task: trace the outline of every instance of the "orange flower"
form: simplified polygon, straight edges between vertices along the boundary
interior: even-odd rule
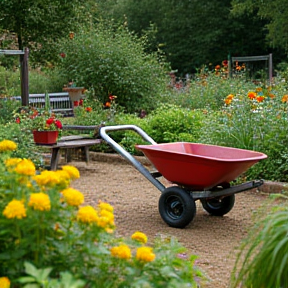
[[[283,103],[287,102],[288,104],[288,94],[287,94],[283,96],[281,102],[282,100],[282,104]]]
[[[227,105],[231,104],[232,100],[233,99],[228,99],[227,97],[224,101],[226,105]]]
[[[274,99],[276,96],[274,94],[270,93],[267,95],[272,99]]]
[[[259,96],[255,99],[259,102],[263,102],[265,98],[264,96]]]
[[[261,87],[257,87],[256,90],[256,92],[261,92],[262,90],[262,88]]]
[[[104,106],[108,108],[112,107],[111,106],[111,103],[107,101]]]
[[[87,107],[84,109],[88,112],[91,112],[92,111],[92,107]]]
[[[74,32],[70,32],[69,34],[69,38],[72,39],[73,39],[75,35]]]
[[[215,70],[220,70],[221,66],[220,65],[216,65],[215,68]]]
[[[254,92],[250,91],[249,93],[248,91],[248,98],[252,100],[256,98],[257,94],[258,93]]]
[[[225,98],[231,100],[235,97],[234,96],[233,94],[230,94]]]

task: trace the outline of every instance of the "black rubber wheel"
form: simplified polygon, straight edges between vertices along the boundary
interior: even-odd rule
[[[177,186],[173,186],[165,189],[161,196],[160,195],[158,206],[159,212],[163,220],[170,226],[176,228],[183,228],[191,222],[195,216],[196,212],[196,207],[194,199],[190,195],[190,194],[181,188]]]
[[[216,216],[222,216],[230,212],[234,205],[235,201],[235,195],[233,194],[222,198],[223,197],[218,197],[210,199],[202,199],[200,200],[204,209],[210,214]]]

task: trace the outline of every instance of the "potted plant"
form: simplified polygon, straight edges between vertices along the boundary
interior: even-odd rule
[[[59,136],[59,133],[62,129],[62,123],[58,118],[57,120],[56,114],[47,110],[46,109],[42,111],[33,107],[25,107],[20,109],[19,113],[16,114],[16,122],[21,123],[25,123],[25,125],[29,127],[33,134],[34,142],[39,145],[51,145],[56,143]]]

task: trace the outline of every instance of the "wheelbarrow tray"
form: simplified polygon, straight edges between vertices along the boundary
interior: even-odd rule
[[[177,142],[173,143],[148,145],[136,145],[137,150],[141,150],[159,172],[168,180],[183,187],[188,188],[192,191],[210,189],[217,186],[227,184],[235,179],[250,168],[254,164],[263,159],[267,158],[267,155],[259,152],[229,147],[185,142]]]

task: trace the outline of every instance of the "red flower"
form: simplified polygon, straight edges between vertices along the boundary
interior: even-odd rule
[[[228,60],[223,60],[222,63],[223,66],[226,67],[228,66]]]
[[[46,120],[46,124],[49,125],[53,124],[54,123],[54,119],[52,118],[50,118]]]
[[[62,129],[63,126],[60,120],[56,120],[55,123],[55,124],[58,129]]]
[[[21,121],[19,117],[17,117],[15,121],[18,125]]]
[[[92,111],[92,107],[87,107],[86,106],[85,111],[90,112]]]
[[[83,106],[83,99],[80,99],[79,104],[79,106]]]
[[[75,107],[79,106],[79,101],[74,101],[73,103]]]
[[[259,96],[255,99],[259,102],[263,102],[265,98],[264,96]]]
[[[63,52],[62,51],[59,55],[61,56],[59,57],[65,58],[66,56],[67,55]]]

